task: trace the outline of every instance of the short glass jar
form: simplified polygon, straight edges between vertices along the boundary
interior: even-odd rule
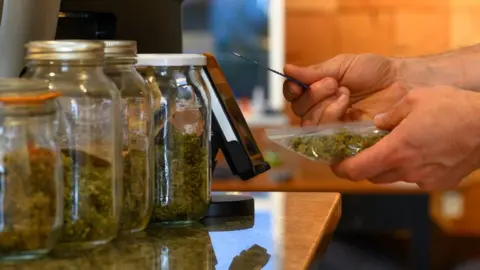
[[[135,69],[137,49],[136,41],[125,41],[109,40],[105,42],[105,73],[115,84],[120,91],[121,99],[121,121],[122,133],[123,179],[123,206],[120,221],[120,229],[124,232],[137,232],[145,229],[152,215],[153,197],[153,167],[154,157],[153,153],[152,112],[153,97],[149,87],[144,79]]]
[[[203,68],[206,64],[206,59],[204,55],[188,54],[138,54],[138,68],[149,67],[163,96],[164,107],[159,118],[163,121],[155,138],[155,198],[153,220],[168,223],[182,224],[189,223],[199,220],[206,214],[211,198],[210,182],[211,178],[210,138],[211,130],[211,103],[209,94],[200,75]]]
[[[63,184],[60,152],[55,139],[54,122],[56,115],[56,106],[55,99],[59,96],[59,92],[49,91],[47,82],[40,80],[14,79],[0,79],[0,231],[0,260],[12,260],[35,258],[49,252],[57,241],[60,234],[63,221],[63,212],[62,189]]]
[[[121,171],[118,167],[121,162],[121,153],[119,148],[120,134],[117,129],[120,115],[119,106],[120,98],[119,91],[104,73],[104,43],[100,42],[64,40],[60,41],[35,41],[27,44],[27,70],[24,77],[48,80],[50,90],[61,92],[62,96],[57,99],[60,111],[57,123],[57,139],[61,149],[64,172],[64,225],[60,242],[64,246],[79,248],[87,248],[106,243],[116,237],[118,231],[119,213],[121,209]]]

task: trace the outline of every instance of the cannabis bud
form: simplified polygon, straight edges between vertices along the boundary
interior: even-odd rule
[[[0,236],[0,257],[39,255],[45,253],[50,250],[58,237],[60,228],[56,221],[60,212],[57,208],[57,191],[58,169],[55,153],[47,149],[37,148],[28,149],[28,156],[18,151],[7,152],[1,161],[2,167],[0,174],[0,193],[2,194],[0,214],[1,223]]]
[[[173,124],[168,123],[165,128],[171,133],[167,137],[158,136],[156,141],[155,176],[155,200],[154,211],[152,219],[155,221],[166,222],[191,222],[200,219],[207,211],[210,201],[210,175],[208,147],[205,143],[205,137],[207,133],[202,133],[198,135],[195,133],[185,133],[178,129]]]
[[[315,161],[336,162],[349,157],[353,156],[376,143],[389,133],[385,131],[376,130],[370,133],[364,134],[353,131],[346,128],[341,128],[330,134],[311,134],[290,138],[287,147],[293,151]]]

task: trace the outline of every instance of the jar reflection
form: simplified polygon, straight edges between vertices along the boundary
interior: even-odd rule
[[[31,261],[24,263],[8,264],[0,265],[0,269],[5,270],[36,270],[40,269],[57,270],[127,270],[131,269],[156,270],[155,266],[156,260],[156,255],[154,251],[154,246],[151,240],[140,235],[135,235],[135,237],[129,237],[118,239],[106,245],[86,250],[56,250],[48,257],[41,260]]]
[[[167,270],[186,269],[214,269],[214,259],[212,245],[208,231],[201,228],[183,227],[155,227],[155,229],[148,232],[153,241],[156,255],[156,262],[155,269]]]

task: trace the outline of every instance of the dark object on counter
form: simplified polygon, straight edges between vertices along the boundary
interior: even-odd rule
[[[212,134],[211,145],[212,149],[211,153],[213,161],[211,169],[215,169],[217,153],[221,150],[233,174],[240,177],[244,181],[248,180],[269,170],[271,166],[265,160],[236,101],[232,91],[217,61],[213,55],[206,53],[207,61],[207,65],[204,71],[203,77],[207,84],[210,85],[209,89],[212,102]],[[237,195],[213,195],[209,210],[207,216],[223,216],[227,214],[231,216],[242,215],[249,212],[253,215],[253,198],[249,197],[246,199],[241,197],[236,199]]]
[[[91,12],[60,12],[59,15],[56,34],[56,39],[75,39],[98,40],[107,40],[114,39],[116,35],[117,19],[115,15],[111,13]]]
[[[205,70],[204,79],[208,85],[212,102],[212,137],[211,141],[213,164],[216,164],[216,157],[220,149],[233,173],[245,181],[250,179],[269,170],[271,166],[266,162],[236,101],[232,91],[218,63],[213,55],[205,53],[207,60],[207,65]]]
[[[262,269],[268,262],[271,256],[266,249],[258,245],[254,245],[248,249],[241,252],[240,255],[235,256],[228,270],[233,270],[256,269]]]
[[[210,217],[204,218],[200,223],[207,227],[209,232],[227,232],[232,231],[245,230],[253,228],[255,224],[255,215],[247,216],[223,217]],[[231,197],[237,197],[235,196],[228,196]]]
[[[97,27],[95,35],[100,39],[108,39],[113,35],[112,39],[131,40],[137,41],[139,53],[182,53],[182,4],[183,0],[170,0],[166,1],[150,0],[144,0],[140,6],[136,1],[126,0],[96,0],[92,1],[72,0],[62,0],[60,10],[62,12],[70,14],[90,14],[90,20],[70,19],[70,21],[59,19],[57,39],[65,38],[68,34],[68,39],[81,39],[85,34],[92,35],[93,26]],[[137,21],[130,18],[139,18]]]
[[[255,64],[264,68],[271,72],[272,72],[285,78],[288,80],[293,82],[305,89],[308,89],[309,87],[309,86],[299,81],[298,80],[287,75],[277,71],[263,64],[259,63],[259,62],[246,57],[236,52],[232,52],[232,54],[238,57]]]
[[[254,200],[251,196],[233,195],[214,195],[210,204],[206,217],[220,217],[243,216],[250,216],[254,214]]]
[[[213,174],[213,180],[218,180],[231,179],[235,176],[228,167],[221,166],[217,166],[214,171]]]

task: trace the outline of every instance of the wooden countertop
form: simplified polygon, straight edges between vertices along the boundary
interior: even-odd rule
[[[277,183],[269,179],[269,174],[264,174],[245,182],[236,178],[223,179],[219,180],[214,180],[211,188],[215,191],[271,191],[294,192],[334,192],[364,194],[380,193],[385,194],[419,194],[424,192],[415,185],[405,183],[401,183],[385,185],[374,185],[367,181],[362,181],[355,183],[342,179],[338,179],[334,177],[330,178],[320,174],[317,177],[313,176],[308,178],[296,177],[284,183]]]
[[[314,166],[310,161],[306,161],[293,170],[293,178],[284,182],[276,182],[270,179],[270,172],[265,173],[247,181],[243,181],[239,178],[233,177],[226,179],[215,179],[212,183],[212,189],[216,191],[264,191],[301,192],[333,192],[363,194],[424,194],[424,190],[419,189],[417,185],[403,182],[391,184],[378,185],[365,181],[353,182],[336,177],[327,166],[319,165]],[[468,177],[459,185],[458,189],[464,189],[479,185],[480,181],[480,171],[477,171]]]
[[[320,248],[323,253],[328,245],[330,238],[338,223],[341,215],[341,207],[340,194],[336,193],[286,193],[285,208],[285,215],[282,219],[285,225],[284,236],[284,254],[289,254],[285,257],[283,269],[288,270],[307,269],[316,255],[316,251]]]

